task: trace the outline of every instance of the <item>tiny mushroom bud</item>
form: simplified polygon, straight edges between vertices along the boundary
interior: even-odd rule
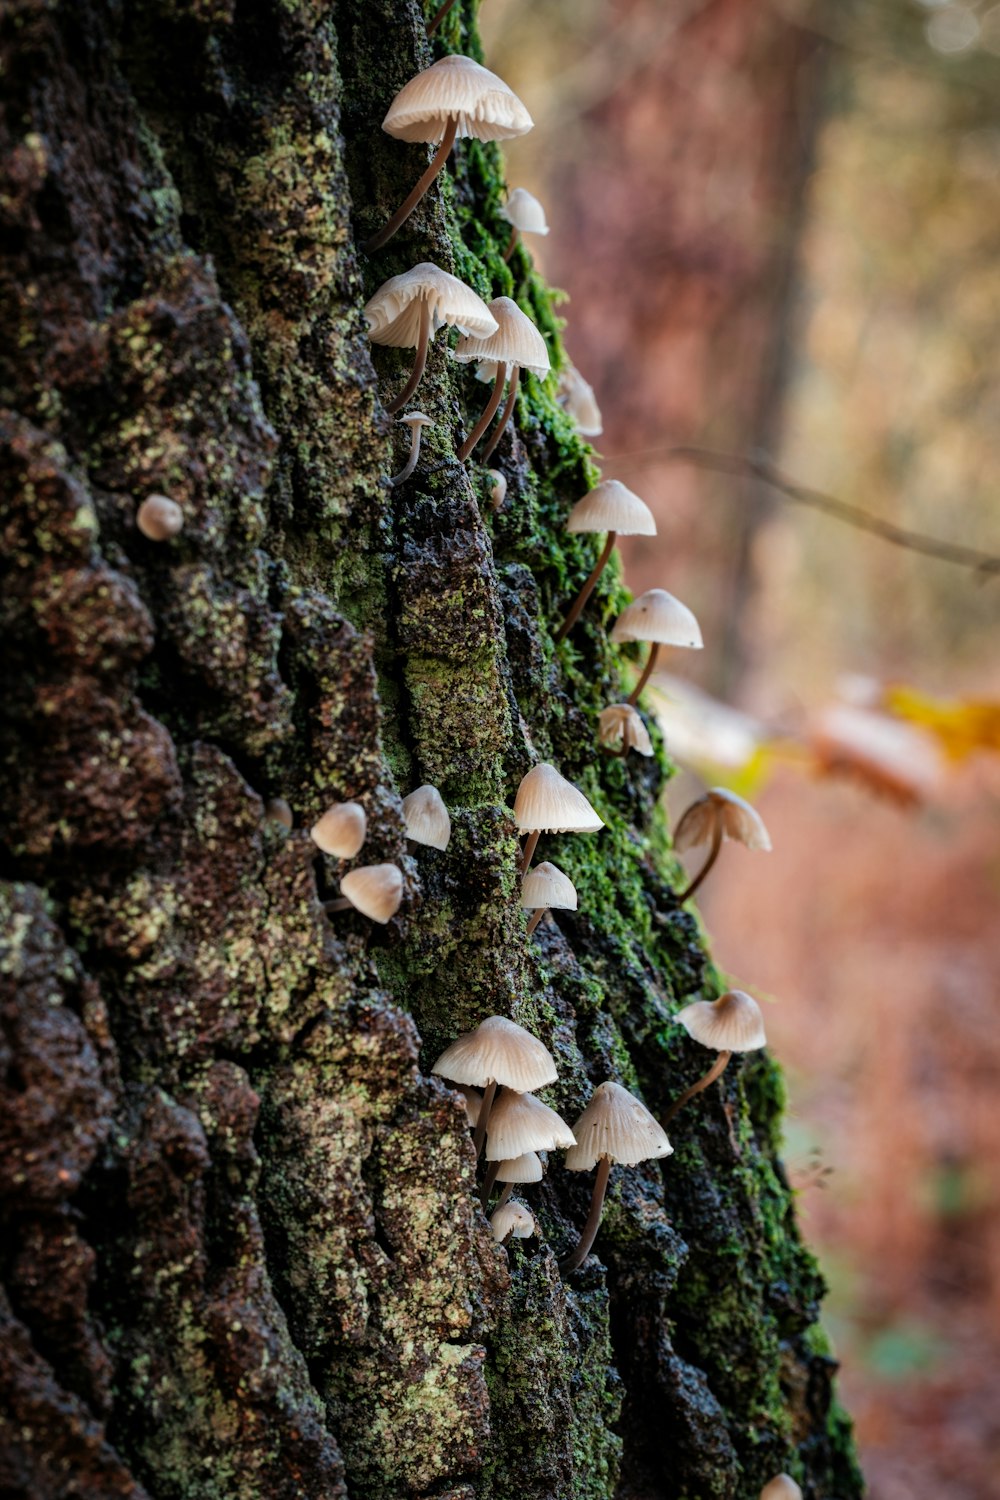
[[[136,515],[136,524],[143,535],[152,541],[164,541],[176,536],[183,528],[184,516],[181,506],[174,500],[162,494],[149,495],[140,505]]]
[[[484,433],[499,405],[509,365],[512,369],[507,400],[498,425],[483,455],[484,461],[488,458],[512,415],[521,368],[526,369],[541,377],[549,372],[549,355],[544,339],[532,322],[510,297],[498,297],[487,305],[497,324],[496,332],[486,336],[470,334],[460,339],[452,355],[459,362],[495,365],[494,388],[481,416],[459,449],[457,456],[462,463],[467,459]]]
[[[492,483],[491,494],[492,507],[495,512],[501,508],[505,500],[508,486],[506,478],[500,470],[491,469],[486,472]]]
[[[560,372],[557,389],[557,401],[565,410],[582,436],[598,436],[603,432],[602,417],[593,389],[576,368],[571,363]]]
[[[767,829],[761,817],[749,803],[727,788],[710,788],[707,793],[689,806],[679,821],[674,836],[675,849],[686,850],[707,842],[710,846],[708,857],[700,871],[678,898],[682,902],[691,897],[704,880],[715,862],[724,839],[742,843],[749,849],[769,852],[772,847]]]
[[[541,1181],[543,1174],[543,1164],[537,1153],[529,1151],[514,1159],[492,1163],[488,1175],[490,1187],[497,1181],[506,1184],[496,1206],[501,1206],[509,1200],[515,1184],[526,1184]],[[486,1192],[487,1200],[490,1193]]]
[[[323,852],[341,859],[353,858],[360,850],[365,841],[367,824],[364,808],[355,801],[331,804],[310,830],[310,836]]]
[[[610,639],[614,642],[646,641],[652,644],[645,668],[627,701],[631,706],[635,704],[652,671],[662,644],[698,649],[703,645],[700,629],[692,612],[672,595],[662,589],[651,589],[642,594],[623,610],[612,629]]]
[[[461,1085],[471,1085],[485,1090],[477,1122],[474,1144],[478,1155],[485,1135],[497,1088],[502,1087],[521,1093],[554,1082],[557,1076],[554,1060],[541,1041],[507,1018],[496,1016],[485,1019],[475,1030],[460,1037],[438,1058],[431,1071]],[[516,1156],[521,1152],[505,1153]]]
[[[551,862],[543,862],[526,873],[522,880],[521,901],[522,908],[532,910],[533,914],[527,929],[529,935],[533,932],[548,908],[576,910],[578,905],[577,892],[571,880]]]
[[[389,480],[390,485],[394,487],[402,484],[410,477],[416,468],[419,457],[423,427],[433,425],[433,420],[420,412],[406,414],[398,419],[399,424],[409,425],[411,440],[410,451],[407,462],[403,469]]]
[[[382,129],[396,138],[408,142],[441,143],[430,164],[404,202],[379,232],[370,238],[363,247],[368,255],[384,246],[408,218],[444,166],[456,139],[469,137],[484,141],[511,139],[531,130],[533,122],[522,102],[500,78],[468,57],[452,54],[442,58],[410,80],[394,98],[383,121]]]
[[[596,563],[577,596],[555,638],[557,644],[561,642],[575,623],[598,581],[610,557],[618,534],[656,536],[655,519],[646,504],[626,486],[614,479],[601,482],[574,506],[566,522],[566,530],[574,534],[607,532],[606,541]]]
[[[697,1001],[685,1007],[674,1017],[697,1042],[718,1052],[719,1056],[710,1071],[683,1092],[664,1115],[664,1124],[668,1123],[689,1100],[705,1089],[722,1074],[735,1051],[744,1052],[758,1049],[766,1045],[763,1017],[758,1004],[751,996],[740,990],[731,990],[713,1002]]]
[[[490,1220],[491,1229],[496,1243],[503,1243],[508,1237],[519,1238],[530,1238],[536,1233],[535,1219],[525,1205],[516,1200],[512,1200],[506,1204],[498,1206]]]
[[[403,799],[402,807],[406,828],[406,836],[415,842],[440,850],[446,850],[451,836],[451,819],[438,789],[428,784],[418,788]]]
[[[636,708],[626,702],[605,707],[599,717],[598,742],[610,755],[617,755],[624,759],[633,748],[640,754],[648,757],[653,755],[653,746],[646,726]],[[620,750],[610,749],[617,744],[621,746]]]
[[[500,216],[514,227],[502,259],[508,263],[522,233],[531,233],[546,237],[549,232],[544,207],[537,198],[524,188],[517,188],[510,192],[506,203],[499,211]]]
[[[565,1274],[576,1270],[587,1257],[599,1227],[612,1162],[628,1166],[672,1154],[673,1149],[664,1131],[644,1105],[620,1085],[609,1081],[600,1085],[574,1127],[577,1143],[566,1155],[567,1170],[588,1171],[597,1166],[590,1211],[575,1250],[559,1264]]]
[[[543,763],[532,768],[521,781],[515,798],[514,815],[517,828],[528,835],[522,855],[521,875],[527,874],[541,832],[596,832],[605,825],[582,792],[558,773],[553,766]]]
[[[803,1500],[802,1490],[795,1480],[783,1473],[778,1475],[764,1486],[760,1494],[760,1500]]]
[[[294,820],[292,810],[287,801],[279,796],[269,799],[264,812],[268,818],[289,830],[293,827]]]
[[[370,866],[358,867],[344,875],[341,880],[342,898],[325,904],[328,912],[354,907],[363,915],[380,924],[387,924],[402,903],[403,886],[402,875],[397,866],[390,862]]]
[[[398,395],[386,405],[387,412],[396,413],[409,400],[419,383],[425,367],[430,339],[445,325],[456,326],[485,336],[495,331],[498,324],[487,306],[470,287],[431,263],[420,263],[409,270],[384,282],[366,304],[364,314],[369,326],[369,335],[373,343],[403,348],[415,347],[416,355],[411,375]]]

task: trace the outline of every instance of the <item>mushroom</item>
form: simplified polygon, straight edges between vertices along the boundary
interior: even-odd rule
[[[495,512],[500,509],[505,500],[508,486],[506,478],[500,470],[490,469],[486,472],[491,482],[491,495],[492,507]]]
[[[386,405],[386,411],[394,414],[410,399],[424,372],[430,339],[445,325],[457,326],[463,330],[485,335],[496,330],[496,321],[481,298],[460,280],[431,263],[425,262],[387,280],[369,300],[364,309],[372,343],[417,349],[412,373],[399,395]]]
[[[556,398],[583,436],[597,436],[603,432],[602,416],[592,387],[572,364],[568,364],[559,373]]]
[[[613,479],[601,482],[574,506],[566,522],[566,530],[573,534],[607,532],[605,544],[594,567],[582,587],[555,638],[557,644],[562,641],[574,625],[597,583],[610,557],[618,534],[656,536],[656,525],[652,513],[643,501],[623,484]]]
[[[466,1117],[470,1126],[474,1128],[477,1124],[482,1103],[482,1096],[477,1090],[467,1087],[456,1090],[464,1100]]]
[[[154,541],[164,541],[172,538],[182,530],[184,522],[184,515],[181,506],[174,500],[162,494],[154,494],[147,497],[139,506],[136,515],[136,523],[141,533],[147,538]]]
[[[528,834],[523,850],[520,869],[523,876],[527,873],[541,832],[596,832],[605,825],[582,792],[558,773],[551,764],[541,763],[528,772],[520,783],[515,799],[514,816],[517,829]]]
[[[560,1116],[532,1094],[507,1092],[497,1100],[490,1115],[486,1143],[486,1159],[489,1164],[480,1199],[485,1207],[498,1174],[501,1162],[512,1161],[529,1153],[570,1147],[575,1144],[575,1136]]]
[[[577,892],[571,880],[551,862],[543,862],[526,873],[522,881],[521,896],[521,907],[534,911],[527,928],[528,935],[534,931],[541,919],[549,908],[576,910],[578,905]]]
[[[629,751],[634,748],[639,754],[649,757],[653,755],[653,746],[645,724],[636,708],[626,702],[607,706],[599,715],[598,741],[608,754],[626,758]],[[618,744],[622,747],[617,750],[610,747]]]
[[[509,297],[498,297],[487,305],[498,326],[490,335],[470,334],[460,339],[453,352],[453,358],[464,363],[476,362],[494,383],[493,390],[479,419],[457,452],[460,463],[467,459],[486,430],[500,402],[509,367],[511,371],[507,400],[499,422],[483,455],[485,463],[512,415],[521,369],[526,369],[541,377],[549,372],[549,358],[545,341],[533,323]]]
[[[494,1015],[482,1022],[475,1030],[460,1037],[441,1054],[431,1071],[459,1084],[484,1089],[474,1139],[477,1156],[480,1152],[498,1087],[510,1089],[520,1094],[556,1081],[557,1075],[554,1060],[545,1045],[523,1028],[506,1018]],[[516,1151],[503,1154],[511,1157],[522,1153]]]
[[[432,161],[406,199],[381,230],[363,244],[368,255],[383,247],[405,222],[442,169],[457,137],[486,141],[510,139],[530,131],[534,122],[522,102],[499,77],[469,58],[457,54],[445,56],[410,80],[391,102],[381,128],[393,137],[408,142],[440,143]]]
[[[268,818],[288,830],[292,829],[294,821],[293,812],[288,802],[279,796],[270,799],[266,805],[265,814]]]
[[[426,783],[403,798],[402,807],[406,828],[406,837],[417,843],[441,850],[446,850],[451,836],[451,819],[438,789]]]
[[[419,412],[406,414],[398,419],[399,424],[409,425],[411,442],[409,457],[406,464],[400,472],[390,478],[389,483],[394,487],[402,484],[412,475],[416,467],[419,457],[423,427],[433,425],[433,419]]]
[[[525,1205],[515,1199],[505,1204],[499,1205],[490,1219],[490,1225],[495,1241],[502,1244],[508,1237],[520,1239],[532,1237],[537,1231],[533,1216]]]
[[[700,629],[692,612],[675,597],[662,589],[651,589],[642,594],[623,610],[612,629],[610,639],[614,642],[644,641],[652,643],[646,665],[635,687],[626,701],[634,706],[654,667],[660,648],[663,644],[699,649],[703,644]]]
[[[537,1152],[529,1151],[516,1158],[491,1164],[490,1188],[497,1181],[506,1184],[496,1206],[501,1207],[509,1200],[514,1186],[522,1184],[534,1183],[540,1181],[543,1175],[543,1164]]]
[[[668,1156],[673,1149],[664,1131],[643,1104],[620,1085],[609,1081],[599,1086],[574,1127],[577,1143],[567,1154],[565,1163],[568,1170],[588,1171],[597,1166],[590,1210],[576,1247],[559,1265],[564,1274],[574,1272],[587,1257],[600,1225],[604,1200],[612,1163],[633,1167],[643,1161]]]
[[[802,1490],[795,1480],[785,1473],[781,1473],[767,1483],[760,1493],[760,1500],[803,1500]]]
[[[402,873],[394,863],[384,863],[375,865],[359,867],[346,873],[340,881],[342,896],[338,899],[325,903],[325,910],[332,912],[354,907],[363,915],[380,924],[386,924],[399,908],[402,901],[403,887]]]
[[[692,1038],[707,1047],[718,1051],[718,1057],[709,1072],[683,1092],[671,1106],[664,1117],[665,1126],[688,1101],[720,1077],[734,1053],[756,1050],[766,1045],[763,1016],[757,1003],[748,993],[732,989],[713,1002],[697,1001],[683,1008],[674,1018],[684,1027]]]
[[[309,830],[311,838],[323,852],[341,859],[352,859],[360,850],[365,841],[367,822],[364,808],[355,801],[331,804]]]
[[[766,826],[757,811],[741,797],[725,788],[710,788],[704,796],[690,805],[679,820],[674,836],[674,847],[679,851],[696,847],[707,842],[710,846],[708,857],[700,871],[678,898],[682,902],[691,897],[703,882],[716,860],[724,839],[739,842],[749,849],[768,852],[773,848]]]
[[[500,208],[498,215],[513,226],[509,241],[503,256],[504,262],[509,262],[521,234],[530,233],[547,236],[549,232],[544,207],[536,197],[524,188],[515,188],[508,196],[506,204]]]

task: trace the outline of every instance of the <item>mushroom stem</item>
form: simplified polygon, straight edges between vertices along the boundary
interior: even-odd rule
[[[511,373],[507,399],[498,424],[487,446],[482,455],[482,462],[486,462],[494,451],[501,436],[511,419],[515,403],[519,383],[520,369],[516,364]]]
[[[512,1195],[514,1183],[506,1183],[496,1205],[496,1210],[504,1207]]]
[[[661,1122],[664,1128],[679,1111],[690,1099],[710,1086],[724,1071],[733,1055],[731,1049],[720,1052],[715,1062],[709,1072],[683,1092],[670,1107]]]
[[[678,897],[678,901],[682,903],[688,900],[698,889],[712,868],[718,856],[723,838],[723,831],[721,819],[717,819],[713,830],[709,854],[703,866],[697,875]]]
[[[324,902],[324,908],[327,913],[345,910],[352,909],[353,903],[346,897],[341,897]]]
[[[654,667],[660,648],[660,642],[655,642],[651,645],[648,658],[644,669],[635,687],[626,700],[628,704],[635,706],[639,697],[649,678]]]
[[[477,1159],[482,1151],[487,1129],[488,1122],[497,1089],[496,1081],[491,1081],[485,1088],[473,1139],[473,1143]]]
[[[490,1162],[485,1176],[481,1192],[481,1205],[485,1209],[494,1186],[500,1166],[500,1160],[494,1162]]]
[[[546,906],[535,910],[528,924],[527,931],[529,935],[534,932],[542,918],[548,909]]]
[[[411,476],[415,469],[418,461],[421,446],[422,424],[418,422],[411,427],[411,444],[409,456],[406,464],[403,469],[389,480],[389,484],[394,487],[402,484]]]
[[[612,1162],[608,1156],[603,1156],[598,1162],[589,1214],[581,1233],[579,1241],[574,1251],[560,1263],[560,1271],[564,1274],[570,1274],[581,1266],[592,1246],[601,1221],[604,1200]]]
[[[515,226],[512,230],[508,243],[502,258],[505,263],[509,263],[511,257],[518,242],[519,236],[519,230]]]
[[[403,407],[415,390],[421,379],[426,365],[431,328],[431,316],[428,302],[424,299],[421,304],[419,333],[414,364],[410,376],[401,392],[385,408],[388,413],[394,414]]]
[[[362,248],[369,255],[382,248],[408,218],[442,169],[455,141],[458,125],[458,115],[449,118],[442,140],[431,162],[407,197],[383,228],[365,242]]]
[[[460,462],[465,462],[487,428],[500,403],[507,374],[507,364],[498,362],[493,390],[481,416],[458,451],[457,456]]]
[[[447,15],[455,4],[455,0],[444,0],[444,2],[427,25],[425,34],[429,37],[435,33]]]
[[[595,566],[582,587],[555,638],[555,643],[559,644],[571,630],[594,589],[609,559],[615,543],[617,533],[611,530],[607,535],[606,541]]]
[[[540,830],[535,830],[529,834],[524,846],[521,862],[520,873],[523,878],[530,866],[540,835]]]

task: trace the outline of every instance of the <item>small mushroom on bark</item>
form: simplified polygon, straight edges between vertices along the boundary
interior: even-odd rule
[[[508,1237],[517,1238],[530,1238],[537,1232],[533,1216],[526,1206],[516,1199],[497,1207],[489,1221],[494,1238],[497,1243],[504,1243]]]
[[[557,387],[557,401],[564,409],[582,436],[598,436],[603,432],[602,416],[592,387],[573,365],[569,364],[560,371]]]
[[[503,1206],[510,1198],[514,1186],[535,1183],[543,1179],[543,1163],[535,1151],[529,1151],[514,1159],[496,1163],[491,1183],[498,1182],[505,1184],[496,1206]]]
[[[541,832],[596,832],[605,825],[582,792],[558,773],[553,766],[542,762],[526,774],[519,786],[514,805],[514,818],[518,830],[528,834],[522,854],[521,867],[522,877],[528,872]]]
[[[378,865],[359,867],[346,873],[340,881],[342,896],[325,904],[325,910],[332,912],[354,908],[363,915],[380,924],[387,924],[402,903],[403,886],[402,875],[396,864],[383,863]]]
[[[501,508],[506,497],[508,487],[506,478],[500,470],[490,469],[486,472],[491,482],[491,489],[490,493],[493,511],[497,511]]]
[[[611,632],[611,641],[618,643],[635,641],[651,643],[651,647],[646,665],[635,687],[626,701],[634,706],[655,665],[662,644],[698,649],[703,645],[700,629],[692,612],[675,597],[662,589],[651,589],[642,594],[623,610]]]
[[[685,1007],[674,1017],[697,1042],[718,1052],[718,1058],[709,1071],[681,1094],[665,1114],[663,1124],[667,1124],[689,1100],[707,1088],[723,1073],[734,1053],[756,1050],[766,1045],[763,1017],[758,1004],[751,996],[741,990],[731,990],[713,1002],[697,1001]]]
[[[451,822],[449,813],[439,792],[434,786],[427,784],[418,788],[403,799],[402,807],[406,828],[406,837],[417,843],[443,851],[447,848],[451,835]]]
[[[591,595],[610,557],[618,534],[656,536],[656,525],[652,513],[643,501],[624,485],[614,479],[600,483],[574,506],[566,520],[566,530],[574,534],[607,532],[605,543],[594,567],[579,592],[555,638],[557,644],[563,640],[572,628]]]
[[[139,506],[136,515],[136,523],[141,533],[148,539],[155,541],[165,541],[175,536],[182,530],[184,522],[184,514],[180,505],[169,496],[154,494],[147,497]]]
[[[749,849],[769,852],[773,847],[766,827],[758,812],[741,797],[725,788],[710,788],[705,795],[690,805],[679,820],[674,836],[674,845],[677,850],[686,850],[706,843],[710,846],[707,858],[698,874],[678,897],[678,901],[685,901],[695,893],[715,863],[724,840],[739,842]]]
[[[509,139],[523,134],[532,128],[532,119],[522,102],[499,77],[466,56],[448,54],[410,80],[394,98],[382,123],[382,130],[405,142],[439,143],[437,153],[408,196],[383,227],[363,247],[368,255],[383,247],[409,217],[444,166],[456,139],[471,137],[483,141]]]
[[[364,808],[355,801],[331,804],[309,830],[311,838],[321,851],[340,859],[352,859],[361,849],[365,841],[367,822]]]
[[[646,726],[637,709],[630,704],[621,703],[608,706],[599,715],[598,742],[608,754],[625,758],[630,750],[634,749],[641,755],[648,757],[653,755],[653,746]]]
[[[574,1127],[577,1143],[566,1155],[567,1170],[588,1171],[597,1168],[590,1210],[576,1247],[559,1265],[565,1275],[582,1265],[592,1246],[599,1227],[612,1163],[633,1167],[643,1161],[668,1156],[673,1149],[664,1131],[644,1105],[620,1085],[609,1081],[600,1085]]]
[[[460,1037],[441,1054],[431,1071],[459,1084],[482,1088],[484,1092],[478,1115],[474,1140],[477,1156],[481,1150],[498,1086],[520,1094],[556,1081],[557,1075],[554,1060],[545,1045],[530,1033],[505,1017],[494,1016],[486,1019],[475,1030]]]
[[[534,912],[526,929],[529,935],[533,932],[549,908],[576,910],[578,905],[577,892],[571,880],[551,862],[542,862],[523,876],[521,894],[521,907]]]
[[[410,451],[405,467],[389,480],[389,484],[394,487],[401,485],[412,475],[416,468],[419,458],[423,426],[434,425],[431,418],[419,412],[406,414],[398,419],[399,424],[407,425],[410,429]]]
[[[446,325],[485,335],[496,330],[496,321],[481,298],[460,280],[431,263],[420,263],[406,272],[386,280],[369,300],[364,309],[371,341],[376,344],[402,348],[413,347],[416,354],[411,374],[400,393],[385,406],[392,415],[401,409],[413,394],[424,372],[430,340]]]
[[[547,237],[549,231],[544,208],[536,197],[524,188],[517,188],[509,193],[506,203],[499,211],[500,216],[512,225],[512,231],[506,248],[503,255],[503,260],[508,263],[521,236],[525,232]]]
[[[483,454],[483,462],[489,457],[511,417],[522,368],[542,377],[549,371],[549,358],[544,339],[532,322],[510,297],[498,297],[487,305],[497,324],[496,332],[485,336],[471,334],[460,339],[452,355],[459,362],[477,364],[483,373],[494,380],[493,391],[480,417],[456,454],[462,463],[467,459],[485,432],[501,400],[504,384],[510,371],[508,397],[496,429]]]
[[[760,1494],[760,1500],[803,1500],[802,1490],[795,1480],[783,1473],[778,1475],[764,1486]]]
[[[530,1093],[505,1092],[496,1102],[491,1113],[486,1136],[486,1159],[489,1164],[482,1191],[483,1205],[488,1201],[502,1161],[511,1161],[530,1152],[564,1149],[575,1144],[575,1136],[559,1115]]]
[[[266,816],[272,821],[277,823],[287,830],[291,830],[294,823],[294,816],[290,805],[284,798],[274,797],[269,800],[265,809]]]

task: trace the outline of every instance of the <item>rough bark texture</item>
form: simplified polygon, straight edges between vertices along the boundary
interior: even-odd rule
[[[821,1279],[797,1232],[777,1152],[781,1076],[765,1054],[746,1062],[675,1125],[675,1157],[613,1178],[598,1255],[566,1286],[555,1265],[585,1214],[589,1182],[554,1165],[533,1200],[541,1238],[497,1249],[473,1196],[474,1164],[459,1098],[426,1071],[443,1044],[490,1012],[511,1014],[546,1039],[561,1067],[548,1099],[571,1119],[605,1076],[640,1089],[654,1111],[703,1070],[705,1057],[668,1019],[680,1001],[719,989],[693,918],[677,907],[658,802],[666,762],[602,760],[595,751],[596,712],[619,693],[619,663],[600,627],[622,596],[608,577],[571,642],[554,651],[551,630],[591,564],[593,542],[564,535],[560,522],[595,472],[546,385],[528,378],[497,458],[510,483],[506,509],[492,516],[485,473],[452,457],[483,390],[435,344],[418,404],[435,418],[415,480],[390,491],[405,446],[377,400],[398,386],[405,359],[369,348],[360,311],[367,291],[416,260],[433,259],[489,296],[514,289],[560,356],[553,310],[523,251],[505,268],[499,153],[468,143],[402,234],[372,266],[355,250],[418,175],[426,150],[393,142],[377,128],[389,97],[432,54],[413,0],[326,0],[13,1],[3,10],[2,289],[3,690],[0,1179],[3,1212],[0,1491],[10,1497],[149,1496],[156,1500],[689,1497],[743,1500],[784,1467],[816,1498],[858,1494],[848,1431],[831,1400],[832,1363],[815,1322]],[[601,835],[545,841],[580,889],[580,910],[524,936],[510,805],[518,780],[538,756],[552,759],[584,788],[609,825]],[[388,929],[321,907],[340,873],[304,832],[329,801],[363,800],[371,831],[360,862],[399,861],[407,899]],[[404,844],[399,795],[424,780],[441,787],[456,830],[445,854]],[[174,542],[148,542],[134,524],[138,501],[156,491],[178,499],[187,519]],[[437,46],[477,52],[459,6]],[[275,794],[294,807],[293,833],[263,815]]]

